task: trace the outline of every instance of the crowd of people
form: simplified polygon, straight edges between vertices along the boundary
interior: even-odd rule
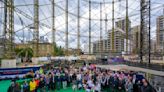
[[[32,78],[29,82],[25,80],[22,84],[17,83],[16,81],[12,81],[12,82],[9,88],[8,87],[8,92],[46,92],[58,90],[70,88],[72,89],[72,92],[76,92],[79,90],[85,90],[85,92],[156,92],[155,90],[143,76],[139,75],[135,72],[129,71],[115,71],[104,69],[99,68],[97,67],[93,64],[88,65],[88,67],[85,63],[82,67],[68,66],[70,67],[58,67],[52,68],[48,70],[43,70],[42,68],[34,73],[32,74]]]

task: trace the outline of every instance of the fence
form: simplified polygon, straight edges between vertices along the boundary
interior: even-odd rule
[[[110,64],[114,65],[123,64],[130,66],[139,67],[148,69],[160,71],[164,71],[164,64],[158,64],[154,63],[150,64],[152,63],[148,64],[148,62],[132,62],[128,61],[124,62],[109,62],[101,60],[98,60],[93,63],[105,65]]]

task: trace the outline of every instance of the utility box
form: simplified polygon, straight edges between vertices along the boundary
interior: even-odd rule
[[[0,38],[0,58],[3,58],[4,52],[4,43],[5,39],[4,38]]]
[[[33,65],[34,64],[38,64],[39,60],[38,58],[33,57],[32,60]]]
[[[16,68],[16,59],[2,59],[1,64],[1,68]]]
[[[4,52],[4,47],[0,45],[0,58],[3,58]]]

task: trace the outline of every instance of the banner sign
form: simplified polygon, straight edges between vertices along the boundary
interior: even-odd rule
[[[36,71],[40,69],[40,66],[36,66],[32,67],[28,67],[16,68],[0,68],[0,76],[13,75],[25,74],[31,71],[35,72]]]

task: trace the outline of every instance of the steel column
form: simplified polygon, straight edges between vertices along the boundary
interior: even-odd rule
[[[149,52],[149,57],[148,62],[150,65],[151,61],[151,0],[149,0],[149,25],[148,23],[149,29],[149,51],[148,54]]]
[[[126,53],[128,53],[128,42],[129,36],[128,38],[129,34],[128,35],[129,32],[129,25],[128,12],[128,0],[126,0]]]
[[[115,41],[114,34],[114,29],[115,31],[114,24],[114,0],[112,2],[112,52],[116,51],[115,50],[115,49],[114,45],[115,47],[114,43],[115,45],[114,39]]]
[[[65,14],[65,24],[66,22],[65,27],[65,55],[68,56],[68,0],[66,0],[66,4],[65,11],[66,9]]]
[[[34,0],[34,56],[37,57],[38,57],[39,49],[39,1],[38,0]]]
[[[77,54],[80,55],[80,0],[78,0],[78,6],[77,4],[78,9],[77,12],[78,16],[77,19],[78,17],[77,22]]]
[[[103,47],[102,43],[103,45],[102,40],[102,3],[100,3],[100,41],[99,45],[100,43],[99,48],[100,52],[99,50],[101,56],[102,54],[102,45]]]
[[[89,54],[91,54],[91,1],[89,0]]]
[[[52,0],[52,41],[53,45],[56,45],[55,41],[56,43],[56,36],[55,32],[56,34],[55,23],[55,0]]]
[[[5,48],[5,55],[3,55],[7,58],[14,58],[14,41],[13,43],[14,39],[14,0],[7,0],[3,1],[5,2],[5,11],[3,12],[5,12],[4,27],[5,42],[5,46],[4,44]]]

